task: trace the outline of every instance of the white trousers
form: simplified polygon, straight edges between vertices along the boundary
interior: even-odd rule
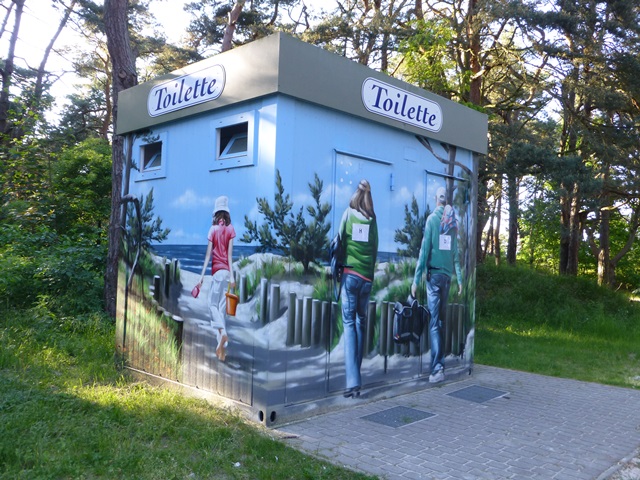
[[[222,334],[226,333],[226,295],[230,277],[230,272],[227,270],[218,270],[213,276],[209,291],[208,305],[210,312],[210,319],[211,325],[217,335],[219,334],[219,330],[222,329]]]

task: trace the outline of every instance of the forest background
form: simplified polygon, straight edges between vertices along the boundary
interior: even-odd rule
[[[42,5],[42,0],[2,0],[0,12],[0,81],[0,217],[2,246],[0,296],[13,306],[29,306],[37,302],[68,311],[90,311],[100,306],[114,316],[117,266],[123,211],[121,184],[126,171],[126,138],[112,135],[118,114],[114,99],[120,90],[279,30],[483,112],[489,115],[489,153],[479,158],[478,261],[518,263],[561,275],[590,277],[613,289],[636,290],[640,287],[640,171],[640,0],[551,0],[547,1],[499,0],[350,0],[307,3],[301,0],[203,1],[183,2],[189,22],[179,40],[169,39],[149,9],[164,0],[106,0],[102,3],[85,0],[51,0],[54,12],[47,21],[58,26],[50,39],[21,30],[21,20]],[[77,82],[64,99],[53,96],[62,74],[51,66],[57,56],[69,60]],[[21,62],[21,49],[39,42],[40,58],[32,64]],[[58,47],[58,42],[68,30],[82,40],[71,47]],[[421,212],[407,211],[408,223],[419,220]]]

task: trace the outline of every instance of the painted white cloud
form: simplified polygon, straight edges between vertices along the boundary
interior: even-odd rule
[[[212,207],[215,203],[215,198],[208,196],[198,196],[195,191],[191,189],[187,189],[183,194],[178,197],[172,202],[171,206],[175,208],[192,208],[195,206],[205,206]]]

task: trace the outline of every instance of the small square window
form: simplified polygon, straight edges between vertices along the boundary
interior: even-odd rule
[[[248,112],[217,119],[211,123],[211,128],[212,138],[215,143],[213,147],[213,163],[209,171],[226,170],[232,168],[250,166],[255,165],[257,152],[255,135],[255,112]]]
[[[223,160],[228,158],[232,158],[240,156],[246,156],[248,151],[248,123],[245,122],[240,124],[227,126],[219,129],[219,140],[218,144],[220,149],[218,153],[218,159]]]
[[[133,161],[136,166],[137,174],[134,181],[141,181],[162,178],[166,177],[167,141],[168,136],[166,131],[160,133],[154,133],[147,135],[140,139],[139,149],[135,150]]]
[[[141,146],[142,152],[142,170],[145,171],[157,169],[161,168],[162,164],[162,142],[157,142]]]

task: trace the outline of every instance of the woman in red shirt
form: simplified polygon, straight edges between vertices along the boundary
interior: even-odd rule
[[[210,321],[216,335],[217,340],[216,355],[219,360],[224,361],[226,357],[226,349],[228,345],[228,335],[226,329],[226,299],[225,294],[228,287],[235,288],[232,256],[233,252],[233,243],[236,233],[231,221],[227,196],[221,196],[216,199],[213,215],[213,222],[208,234],[208,244],[200,281],[197,286],[201,287],[204,280],[204,273],[211,257],[212,281],[209,293],[208,303],[211,316]]]

